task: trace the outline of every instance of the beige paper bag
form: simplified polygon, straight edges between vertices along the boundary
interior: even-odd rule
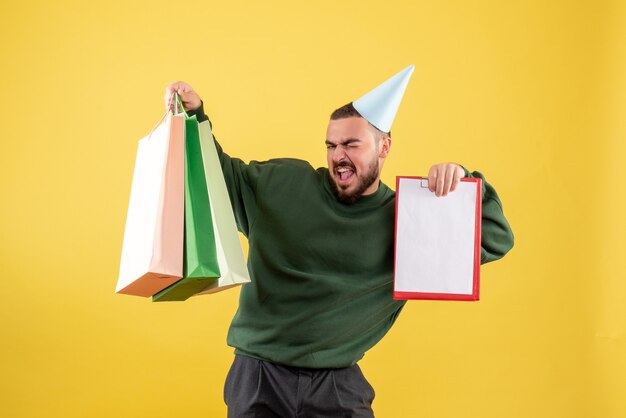
[[[221,277],[210,286],[197,294],[214,293],[231,287],[250,282],[249,274],[241,245],[231,204],[210,126],[208,120],[199,124],[201,147],[206,179],[211,207],[216,243],[218,261]]]

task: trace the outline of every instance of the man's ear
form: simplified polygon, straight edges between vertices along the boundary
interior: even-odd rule
[[[387,136],[384,136],[380,141],[380,147],[379,158],[386,158],[390,150],[391,146],[391,137]]]

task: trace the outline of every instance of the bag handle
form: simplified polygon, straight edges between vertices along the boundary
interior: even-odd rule
[[[161,123],[167,116],[171,112],[175,115],[183,113],[187,119],[189,116],[185,110],[179,95],[178,93],[174,93],[174,100],[170,103],[170,107],[160,119],[150,132],[148,139],[150,139],[153,132]]]
[[[182,113],[188,118],[189,117],[183,106],[182,102],[178,93],[174,93],[174,100],[172,104],[173,106],[172,112],[175,115]]]

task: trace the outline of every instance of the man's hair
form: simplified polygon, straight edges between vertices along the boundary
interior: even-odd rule
[[[333,120],[348,118],[353,117],[363,117],[354,107],[352,101],[332,112],[330,119]],[[379,139],[383,138],[387,136],[391,137],[391,132],[384,132],[380,130],[373,125],[368,121],[369,124],[375,129],[377,134],[375,138]]]

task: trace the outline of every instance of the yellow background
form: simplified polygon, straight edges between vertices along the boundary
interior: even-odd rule
[[[392,150],[382,177],[392,185],[396,175],[423,175],[434,162],[455,161],[482,172],[498,191],[516,236],[516,246],[504,260],[483,267],[480,303],[411,301],[388,336],[367,354],[361,365],[378,394],[373,406],[379,417],[484,418],[547,417],[626,418],[626,253],[626,201],[623,176],[626,159],[626,8],[623,1],[383,1],[250,2],[76,1],[1,1],[0,6],[0,107],[0,275],[0,415],[8,417],[223,417],[222,384],[233,355],[224,338],[237,301],[238,289],[179,303],[154,304],[146,299],[114,294],[137,140],[146,134],[163,113],[163,87],[177,78],[191,83],[202,96],[224,149],[244,160],[288,156],[306,159],[316,166],[325,164],[324,136],[328,115],[335,108],[363,94],[412,62],[417,66],[394,125]]]

